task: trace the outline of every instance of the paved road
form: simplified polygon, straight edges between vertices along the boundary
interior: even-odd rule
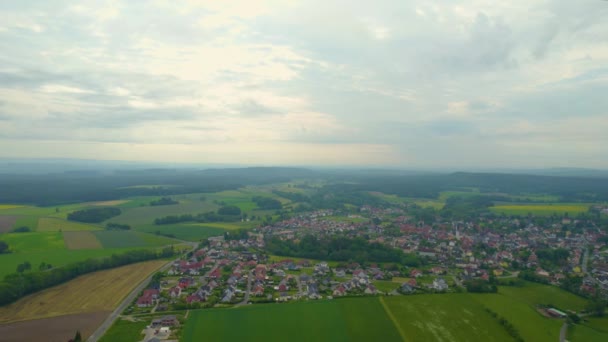
[[[559,341],[562,342],[566,342],[566,338],[568,325],[566,322],[564,322],[560,331],[560,336]]]
[[[87,342],[95,342],[99,340],[107,331],[112,325],[119,316],[133,301],[136,297],[149,283],[154,273],[167,270],[172,265],[173,261],[171,261],[161,267],[158,271],[154,272],[140,283],[121,303],[109,316],[102,324],[87,340]]]
[[[248,303],[250,295],[252,282],[252,279],[254,275],[254,270],[251,270],[249,273],[248,277],[246,290],[245,295],[243,301],[242,301],[235,305],[235,307],[246,305]]]
[[[587,274],[587,269],[589,253],[589,248],[587,247],[585,247],[585,250],[582,263],[582,270],[583,274]]]
[[[128,307],[130,303],[134,301],[136,297],[140,292],[144,290],[151,280],[152,276],[157,272],[163,272],[170,268],[173,262],[173,260],[164,265],[155,272],[151,273],[149,277],[143,280],[121,303],[109,316],[102,324],[87,340],[87,342],[96,342],[103,336],[116,320],[124,310]],[[198,245],[192,242],[182,241],[188,244],[192,247],[192,251],[196,250]]]

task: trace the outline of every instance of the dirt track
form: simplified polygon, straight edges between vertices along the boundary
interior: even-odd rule
[[[0,341],[7,342],[39,341],[58,342],[65,342],[74,337],[76,330],[80,330],[83,339],[86,339],[105,319],[109,314],[108,310],[99,312],[88,313],[55,317],[0,325]]]

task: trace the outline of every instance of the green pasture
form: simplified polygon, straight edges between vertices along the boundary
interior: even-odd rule
[[[141,333],[144,328],[149,324],[151,319],[147,319],[144,321],[138,321],[134,322],[129,320],[118,319],[110,328],[98,342],[129,342],[138,341],[142,340],[143,336]]]
[[[37,226],[37,231],[41,232],[64,231],[82,231],[99,230],[102,228],[97,226],[71,221],[64,220],[57,218],[48,218],[44,217],[39,219]]]
[[[37,230],[39,218],[38,217],[30,216],[19,216],[15,222],[15,223],[12,228],[17,228],[25,226],[30,228],[30,229],[34,231]]]
[[[222,235],[226,230],[221,228],[195,225],[191,224],[160,225],[150,224],[142,226],[136,228],[137,231],[146,232],[146,233],[155,234],[158,232],[165,234],[172,234],[178,239],[190,241],[199,241],[205,238]]]
[[[472,300],[468,294],[443,294],[441,295],[420,295],[383,297],[386,308],[398,325],[405,340],[412,341],[513,341],[496,319],[486,312],[484,306]]]
[[[140,232],[132,231],[97,231],[93,232],[104,248],[118,248],[141,247],[153,247],[167,245],[175,243],[177,242],[175,240],[160,236],[148,235]]]
[[[127,224],[133,226],[150,224],[154,222],[154,219],[172,215],[195,214],[216,210],[218,206],[208,201],[184,200],[179,199],[180,203],[176,205],[148,206],[143,206],[127,208],[123,208],[123,212],[124,213],[107,221],[116,223]],[[157,197],[150,200],[158,199]],[[149,203],[150,201],[145,202]]]
[[[399,335],[392,323],[387,317],[377,297],[346,299],[330,301],[302,302],[285,304],[262,304],[233,309],[201,310],[191,311],[183,335],[184,341],[234,341],[238,340],[291,341],[400,341]],[[238,329],[234,327],[237,321]]]
[[[551,305],[563,310],[568,310],[579,311],[584,309],[587,303],[587,300],[557,287],[530,282],[525,282],[523,287],[513,287],[501,286],[498,293],[532,306],[541,305]]]
[[[8,244],[12,254],[17,254],[33,252],[49,252],[49,255],[58,249],[65,249],[62,233],[58,232],[43,233],[37,232],[29,232],[27,233],[9,233],[0,235],[0,240],[4,241]],[[0,255],[0,261],[4,257],[11,254],[6,254],[4,255]]]

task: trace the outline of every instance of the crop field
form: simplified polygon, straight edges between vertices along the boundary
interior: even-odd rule
[[[30,232],[26,233],[11,233],[0,235],[0,240],[5,241],[9,246],[11,250],[14,254],[34,252],[43,252],[45,251],[52,252],[57,249],[65,249],[63,241],[63,235],[59,232],[49,233]],[[0,260],[4,257],[9,255],[1,255]]]
[[[568,332],[568,341],[577,342],[603,342],[608,341],[608,332],[601,330],[595,329],[586,324],[577,324],[569,327]]]
[[[38,223],[39,219],[37,217],[29,216],[19,216],[14,224],[13,228],[17,228],[22,227],[24,226],[29,228],[34,231],[37,230]]]
[[[82,223],[64,220],[56,218],[39,218],[37,226],[37,231],[41,232],[64,231],[81,231],[100,230],[101,228],[96,226]]]
[[[255,227],[256,223],[254,222],[214,222],[210,223],[198,223],[188,224],[186,225],[200,227],[215,228],[225,230],[234,230],[246,228],[251,228]]]
[[[1,340],[7,342],[38,341],[68,341],[73,338],[76,330],[80,330],[81,334],[84,339],[88,338],[103,322],[111,312],[105,311],[81,314],[67,315],[43,319],[23,321],[7,324],[0,324],[0,332]]]
[[[545,285],[529,282],[525,282],[525,286],[521,287],[500,287],[499,293],[532,306],[541,305],[551,305],[566,311],[567,309],[577,311],[584,309],[587,303],[587,300],[554,286]]]
[[[222,235],[226,230],[220,228],[210,227],[206,227],[189,224],[163,225],[153,225],[151,224],[135,228],[139,231],[154,234],[157,232],[164,234],[172,234],[178,239],[190,241],[199,241],[205,238]]]
[[[103,248],[101,243],[93,233],[89,231],[69,231],[63,233],[64,240],[66,248],[71,250],[84,249],[99,249]]]
[[[553,203],[549,204],[500,204],[489,208],[493,212],[508,215],[513,215],[526,216],[530,214],[537,216],[550,216],[554,214],[563,215],[566,213],[573,217],[580,213],[585,213],[589,210],[590,204],[580,203],[574,203],[570,204],[564,203]]]
[[[513,298],[499,293],[500,294],[483,294],[471,296],[474,300],[503,317],[516,327],[522,337],[526,341],[554,341],[559,340],[559,334],[562,323],[560,320],[546,318],[540,315],[532,306]]]
[[[351,341],[355,340],[366,341],[374,340],[383,341],[400,341],[400,337],[396,329],[386,315],[378,299],[374,297],[353,299],[344,299],[331,301],[301,302],[290,304],[263,304],[234,309],[205,310],[191,311],[184,331],[183,340],[188,341],[201,341],[205,340],[216,341],[256,340],[273,341],[283,341],[287,339],[291,341]],[[237,321],[238,329],[234,328]]]
[[[134,264],[117,268],[84,275],[68,282],[23,298],[16,302],[0,308],[0,322],[4,323],[43,318],[72,314],[113,310],[129,292],[150,274],[166,263],[166,261],[158,260]]]
[[[18,218],[19,217],[15,216],[3,215],[5,216],[0,216],[0,233],[3,233],[10,232],[15,224]]]
[[[22,207],[22,205],[5,204],[0,204],[0,210],[12,209]]]
[[[165,237],[156,236],[144,237],[147,235],[142,233],[133,231],[96,231],[92,233],[99,241],[104,248],[126,248],[133,247],[156,246],[161,246],[176,243],[176,241]]]
[[[136,321],[136,322],[128,320],[122,319],[118,319],[110,328],[99,341],[102,342],[129,342],[138,341],[142,340],[143,336],[140,332],[149,324],[149,320]]]
[[[380,299],[385,303],[385,307],[399,328],[404,340],[413,341],[512,341],[512,339],[493,317],[486,312],[483,306],[472,301],[468,294],[452,294],[448,295],[424,295],[387,297]]]
[[[399,288],[400,284],[395,282],[389,281],[377,280],[379,281],[373,281],[374,286],[379,290],[377,291],[385,292],[389,293],[390,292],[398,288]]]
[[[89,203],[94,206],[116,206],[125,204],[129,202],[129,200],[113,200],[109,201],[106,201],[94,202]]]
[[[171,215],[196,214],[216,210],[218,206],[208,201],[188,200],[183,200],[179,199],[180,203],[175,205],[149,206],[143,206],[125,209],[124,209],[122,214],[109,220],[109,221],[124,224],[128,224],[133,226],[140,225],[152,224],[155,218],[158,218]],[[152,199],[145,201],[149,203]],[[154,199],[158,199],[156,196]]]

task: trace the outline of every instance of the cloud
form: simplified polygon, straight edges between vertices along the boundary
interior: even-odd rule
[[[6,2],[0,3],[0,135],[4,148],[0,157],[18,154],[35,157],[94,155],[103,159],[173,160],[279,164],[390,165],[417,167],[583,166],[608,167],[606,155],[598,146],[608,145],[607,126],[608,45],[602,43],[608,35],[608,6],[603,2],[574,2],[461,0],[436,2],[383,0],[372,3],[345,1],[244,1],[149,1],[89,0],[76,3],[58,0]],[[34,147],[50,144],[54,149]]]

